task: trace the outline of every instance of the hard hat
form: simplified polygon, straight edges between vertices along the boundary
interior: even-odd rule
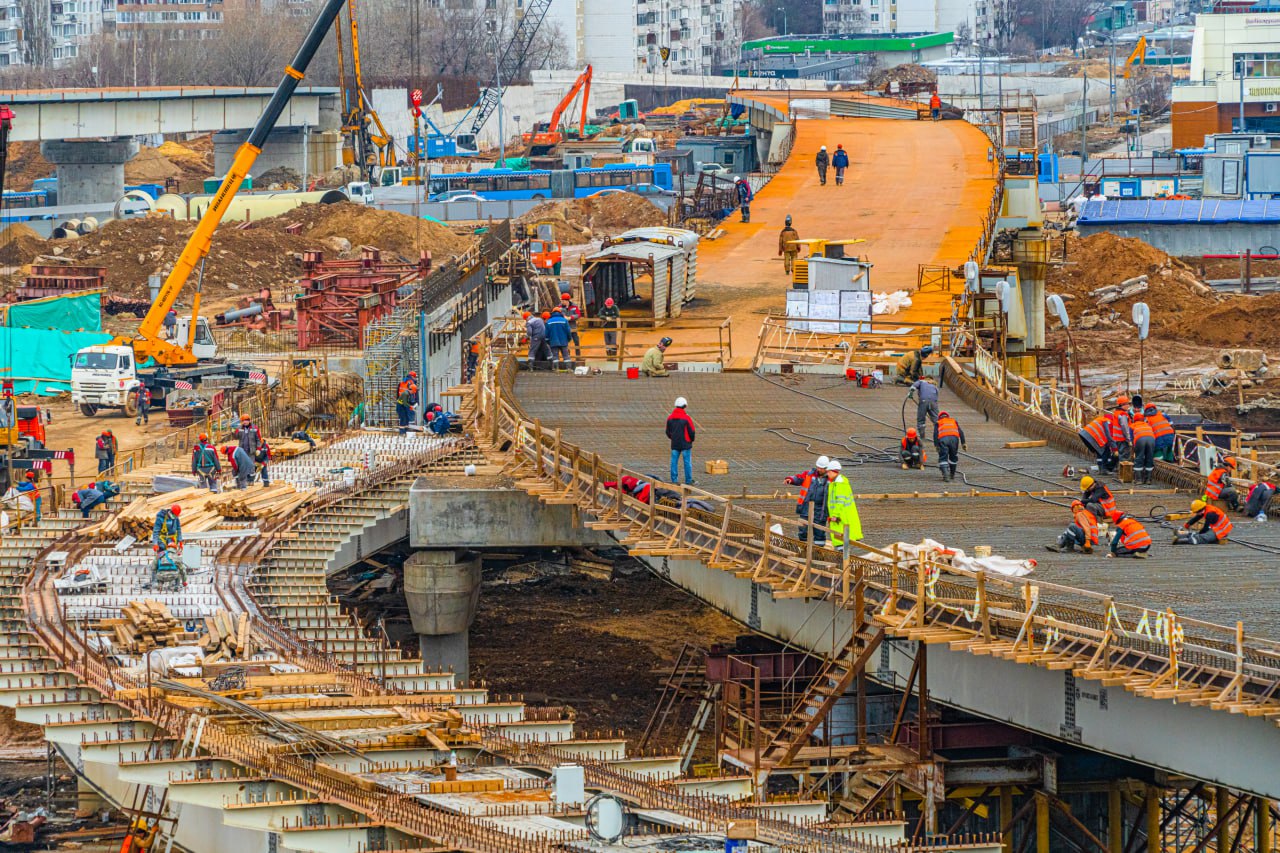
[[[908,438],[914,439],[918,437],[918,433],[916,428],[912,427],[907,430],[906,434]]]
[[[154,551],[158,554],[161,550],[161,545],[157,544],[153,546]]]
[[[1086,475],[1080,479],[1080,487],[1082,491],[1086,491],[1094,485],[1095,481],[1093,477]]]
[[[842,144],[838,144],[837,146],[837,150],[842,150],[843,148]]]
[[[171,513],[175,516],[179,516],[181,513],[181,506],[174,504],[170,509]]]
[[[688,404],[686,398],[682,397],[676,397],[674,404],[676,408],[685,408]]]
[[[672,341],[671,337],[663,337],[659,342],[659,346],[666,347],[671,345]]]
[[[816,468],[825,470],[828,469],[831,461],[827,456],[820,456],[816,461],[815,466]]]
[[[792,223],[792,219],[791,215],[788,214],[785,219],[785,225],[790,226]]]
[[[571,295],[568,293],[562,293],[560,297],[561,301],[571,301]]]
[[[1117,397],[1116,404],[1118,406],[1125,406],[1131,403],[1130,397],[1126,395],[1120,395]]]
[[[1223,461],[1225,465],[1233,470],[1237,468],[1237,462],[1235,458],[1231,457],[1225,457]]]
[[[1109,517],[1112,522],[1119,522],[1125,515],[1124,513],[1118,510],[1110,512]]]
[[[950,417],[948,412],[946,411],[941,411],[938,415],[939,418],[946,417]]]
[[[113,434],[111,430],[107,429],[103,431],[103,435],[107,435],[109,436]]]
[[[832,459],[827,467],[828,471],[838,471],[842,470],[842,465],[838,459]]]
[[[921,348],[920,352],[922,356],[927,356],[932,354],[934,350],[931,345],[926,345]]]
[[[209,441],[209,436],[205,433],[201,433],[198,437],[198,441]]]
[[[28,471],[25,475],[25,479],[35,479],[35,471]]]
[[[1084,507],[1082,501],[1076,499],[1071,502],[1071,507],[1073,510]]]
[[[1144,414],[1149,415],[1158,414],[1158,409],[1155,404],[1146,404],[1144,408]]]
[[[531,313],[527,311],[523,311],[525,312],[522,312],[522,319],[528,320],[531,316]]]
[[[551,313],[547,311],[541,313],[541,317],[544,321],[550,319]]]
[[[410,371],[408,375],[410,377],[415,379],[419,377],[416,371]]]
[[[1193,512],[1199,512],[1206,508],[1206,502],[1201,499],[1197,499],[1192,502],[1190,507]]]
[[[613,298],[610,297],[605,299],[605,304],[607,307],[611,307],[615,304]]]
[[[562,310],[560,306],[557,306],[552,309],[552,313],[555,314],[563,314]]]
[[[820,148],[821,151],[825,151],[827,150],[827,146],[823,145]]]
[[[251,419],[250,415],[246,414],[242,414],[240,418],[242,422],[247,422],[251,421]]]

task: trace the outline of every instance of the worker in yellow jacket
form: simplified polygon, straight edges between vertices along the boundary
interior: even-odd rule
[[[859,516],[850,483],[841,473],[841,463],[837,460],[831,460],[827,469],[828,483],[827,500],[828,526],[831,531],[831,547],[838,549],[843,546],[845,541],[860,541],[863,535]]]

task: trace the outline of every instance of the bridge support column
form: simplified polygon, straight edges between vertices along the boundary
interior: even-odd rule
[[[1108,839],[1109,853],[1123,853],[1124,807],[1121,790],[1118,782],[1112,781],[1108,787]]]
[[[1051,853],[1050,840],[1050,826],[1049,803],[1047,796],[1038,792],[1035,796],[1035,817],[1036,853]]]
[[[1272,853],[1273,849],[1272,837],[1273,829],[1273,824],[1271,812],[1271,801],[1263,797],[1257,797],[1255,804],[1255,843],[1254,850],[1258,853]]]
[[[1229,821],[1224,819],[1231,806],[1229,790],[1222,786],[1217,786],[1215,790],[1215,808],[1217,824],[1217,851],[1226,851],[1230,849],[1231,839]]]
[[[1155,785],[1146,785],[1145,790],[1145,811],[1147,846],[1148,853],[1162,853],[1163,847],[1161,840],[1161,789]]]
[[[104,141],[45,141],[41,143],[41,154],[57,167],[58,201],[60,205],[90,204],[114,201],[124,194],[124,164],[138,152],[138,143],[130,137]]]
[[[404,562],[404,581],[405,595],[413,627],[420,636],[420,651],[425,666],[438,665],[451,668],[461,680],[469,680],[469,660],[468,629],[475,616],[479,598],[482,566],[480,557],[476,552],[447,549],[415,551]]]
[[[1013,797],[1013,788],[1008,785],[1002,785],[999,790],[1000,826],[1003,832],[1002,847],[1003,853],[1013,853],[1014,816]]]

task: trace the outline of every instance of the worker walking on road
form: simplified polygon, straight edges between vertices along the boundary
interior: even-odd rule
[[[1214,468],[1207,479],[1204,496],[1205,500],[1219,500],[1226,504],[1232,511],[1239,511],[1239,500],[1238,495],[1231,481],[1231,475],[1237,470],[1237,463],[1234,458],[1229,456],[1223,458]]]
[[[678,483],[678,463],[682,458],[686,484],[691,485],[695,483],[692,473],[691,451],[696,437],[696,426],[687,411],[687,400],[683,397],[678,397],[674,402],[674,408],[666,422],[666,434],[670,441],[671,452],[670,463],[670,483]]]
[[[1095,417],[1077,433],[1091,454],[1095,456],[1099,472],[1108,472],[1114,470],[1116,463],[1115,449],[1110,437],[1110,418],[1105,414],[1100,414]]]
[[[650,348],[644,355],[639,371],[645,376],[663,378],[668,377],[670,373],[666,370],[663,358],[666,350],[672,343],[672,339],[664,336],[655,346]]]
[[[1099,531],[1097,518],[1079,499],[1071,502],[1072,521],[1058,538],[1056,545],[1045,546],[1051,551],[1060,552],[1064,551],[1071,552],[1078,548],[1085,553],[1092,553],[1093,548],[1099,544]]]
[[[744,178],[740,177],[735,180],[735,187],[741,214],[741,222],[746,223],[750,221],[750,204],[753,198],[753,193],[747,181]]]
[[[1277,491],[1277,486],[1264,480],[1252,486],[1248,494],[1243,514],[1261,523],[1266,521],[1268,508]]]
[[[1117,508],[1114,497],[1108,488],[1103,483],[1096,481],[1093,477],[1086,475],[1080,481],[1080,487],[1082,494],[1081,500],[1092,513],[1098,518],[1107,517]]]
[[[839,460],[831,460],[827,472],[828,485],[827,500],[828,525],[831,531],[831,547],[839,549],[847,542],[860,541],[863,537],[860,519],[850,483],[841,472],[842,466]]]
[[[211,444],[207,434],[200,434],[197,443],[193,446],[191,462],[191,473],[198,478],[200,486],[213,491],[217,491],[218,481],[221,474],[221,465],[216,448]]]
[[[1130,428],[1133,440],[1134,472],[1134,482],[1138,484],[1151,484],[1154,472],[1155,450],[1155,439],[1154,430],[1142,414],[1135,413],[1132,417]]]
[[[1145,558],[1151,547],[1152,541],[1149,534],[1143,525],[1131,516],[1119,511],[1112,511],[1109,517],[1114,527],[1108,557],[1122,557]]]
[[[1194,545],[1225,543],[1234,525],[1223,511],[1203,500],[1198,499],[1192,502],[1191,507],[1193,514],[1174,535],[1173,545],[1188,544]],[[1198,531],[1190,530],[1197,524],[1202,525]]]
[[[902,385],[911,385],[922,377],[924,360],[931,356],[933,352],[932,346],[927,345],[916,350],[911,350],[903,354],[899,359],[896,366],[896,372],[895,383]]]
[[[959,449],[968,449],[963,431],[956,421],[946,412],[940,412],[934,426],[934,443],[939,456],[939,465],[944,481],[954,481],[957,469]]]
[[[900,462],[902,469],[923,469],[925,462],[925,455],[917,428],[908,428],[905,436],[901,441],[899,451]]]
[[[838,145],[835,153],[832,159],[832,165],[835,169],[837,186],[843,185],[844,180],[844,174],[849,165],[849,157],[842,145]]]
[[[799,536],[801,541],[806,541],[808,532],[809,509],[812,505],[812,521],[814,525],[814,545],[821,545],[825,544],[825,531],[820,528],[826,526],[828,520],[827,507],[827,473],[830,463],[828,457],[822,456],[817,459],[813,468],[800,474],[787,477],[784,481],[789,485],[796,485],[800,487],[796,510],[797,515],[802,519]]]
[[[800,239],[798,233],[792,224],[792,216],[786,215],[785,224],[779,235],[778,253],[784,260],[784,270],[787,275],[791,275],[799,248],[796,242]]]
[[[821,185],[826,186],[826,181],[827,173],[830,163],[830,157],[827,151],[827,147],[824,144],[820,149],[815,158],[815,163],[819,179]]]
[[[599,310],[598,315],[603,324],[604,330],[604,339],[606,350],[606,355],[611,357],[616,355],[617,332],[620,322],[620,314],[612,297],[605,299],[604,306]]]
[[[1174,447],[1176,431],[1163,413],[1162,414],[1154,404],[1146,404],[1143,413],[1144,420],[1151,426],[1155,439],[1155,458],[1168,462],[1174,462]]]
[[[932,121],[936,121],[940,120],[941,114],[941,101],[938,91],[934,90],[931,95],[929,104]]]
[[[939,389],[929,378],[923,376],[911,384],[908,399],[917,401],[916,430],[921,433],[925,430],[926,420],[936,424],[939,414],[938,399]]]

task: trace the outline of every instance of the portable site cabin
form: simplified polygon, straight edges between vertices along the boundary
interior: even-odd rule
[[[662,227],[632,229],[605,242],[600,250],[584,259],[582,303],[589,316],[595,316],[606,298],[613,298],[618,307],[645,296],[637,284],[651,283],[652,316],[655,320],[679,317],[684,304],[693,299],[696,291],[696,263],[698,236],[692,231]]]

